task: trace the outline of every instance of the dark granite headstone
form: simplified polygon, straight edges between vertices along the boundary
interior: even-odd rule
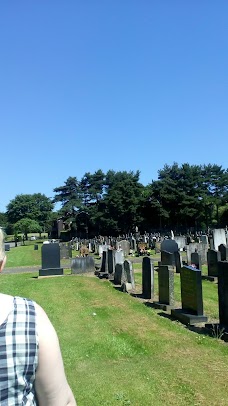
[[[10,251],[10,244],[5,244],[5,251]]]
[[[120,264],[118,262],[115,266],[114,279],[113,283],[115,284],[113,285],[121,285],[122,281],[123,265],[124,264]]]
[[[199,269],[197,270],[202,270],[201,256],[200,255],[198,252],[194,252],[192,253],[191,254],[191,266],[195,266],[195,268]]]
[[[35,244],[34,246],[34,250],[38,250],[38,244]]]
[[[218,262],[221,261],[221,254],[219,251],[215,250],[209,249],[207,253],[208,274],[209,279],[212,278],[212,281],[213,279],[218,277]]]
[[[174,272],[169,266],[161,265],[160,265],[158,269],[158,276],[159,298],[159,302],[155,302],[154,305],[157,308],[162,308],[160,309],[166,310],[171,309],[174,305]]]
[[[148,299],[153,299],[154,295],[154,269],[153,264],[150,258],[148,257],[144,257],[142,263],[142,294],[143,298]]]
[[[107,254],[107,259],[108,269],[108,273],[112,275],[113,274],[114,274],[115,263],[114,260],[115,262],[114,255],[114,250],[110,249],[108,249]]]
[[[199,323],[204,323],[207,321],[207,317],[203,313],[202,281],[201,271],[193,267],[189,266],[183,266],[180,273],[181,287],[181,293],[182,309],[172,309],[171,313],[175,318],[179,320],[185,324],[193,325]]]
[[[179,250],[178,245],[176,241],[171,239],[166,239],[162,241],[161,246],[161,251],[166,251],[170,253],[174,253],[174,252]]]
[[[95,271],[95,267],[94,258],[91,256],[88,256],[84,257],[77,257],[73,259],[72,258],[71,266],[71,270],[72,274],[79,274],[83,273],[94,272]]]
[[[219,262],[218,263],[218,289],[219,309],[219,316],[220,324],[223,326],[227,329],[228,327],[228,262],[226,261],[221,261]]]
[[[108,271],[107,266],[107,251],[103,251],[102,253],[101,264],[100,272],[105,273],[109,272]]]
[[[182,263],[182,259],[181,255],[179,251],[175,252],[174,252],[173,256],[174,255],[176,269],[176,273],[180,273],[180,271],[183,265]]]
[[[60,248],[58,243],[50,243],[48,244],[43,244],[41,249],[42,259],[42,269],[39,270],[39,276],[61,275],[63,275],[63,268],[60,268]]]
[[[228,259],[228,247],[226,245],[222,244],[221,243],[218,247],[218,250],[221,254],[221,261],[227,261]]]
[[[124,262],[124,270],[126,277],[126,282],[130,284],[131,284],[133,290],[135,288],[135,284],[134,275],[132,264],[130,261],[126,260]]]
[[[175,264],[175,260],[174,253],[169,252],[165,251],[162,250],[161,253],[161,265],[167,265],[174,266]]]

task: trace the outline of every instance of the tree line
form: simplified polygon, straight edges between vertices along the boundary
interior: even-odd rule
[[[145,186],[140,183],[140,171],[115,171],[109,170],[106,174],[100,169],[93,173],[87,172],[80,180],[76,177],[68,177],[62,186],[58,186],[53,190],[55,198],[51,199],[40,193],[30,195],[24,194],[18,195],[8,203],[6,213],[0,213],[1,226],[5,227],[8,233],[50,232],[54,221],[61,217],[72,234],[83,233],[90,235],[116,235],[134,232],[136,225],[141,232],[148,231],[156,231],[167,229],[184,232],[190,229],[199,230],[205,230],[212,227],[225,227],[228,223],[228,170],[216,164],[200,165],[191,165],[187,163],[180,165],[174,163],[170,166],[166,164],[163,169],[158,171],[158,179]],[[55,203],[59,203],[61,209],[54,211]]]

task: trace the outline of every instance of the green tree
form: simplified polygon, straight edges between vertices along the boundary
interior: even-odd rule
[[[12,200],[10,202],[7,207],[7,212],[6,212],[9,224],[14,224],[23,219],[26,218],[37,221],[41,228],[43,229],[46,223],[49,219],[53,208],[53,204],[50,199],[43,194],[39,193],[34,194],[24,194],[18,195]]]
[[[109,170],[106,175],[104,190],[104,197],[102,202],[100,202],[99,209],[99,213],[100,221],[103,227],[107,232],[122,233],[126,233],[131,232],[141,219],[139,213],[139,208],[143,187],[139,181],[140,171],[132,172],[121,171],[117,172]]]
[[[22,233],[25,235],[26,241],[28,238],[28,233],[40,233],[41,231],[41,227],[38,222],[29,218],[23,218],[14,224],[14,232],[16,236],[18,233]]]

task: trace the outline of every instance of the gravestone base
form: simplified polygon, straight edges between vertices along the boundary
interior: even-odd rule
[[[160,310],[168,311],[172,310],[174,306],[163,303],[157,302],[153,302],[153,307],[157,309],[162,309]]]
[[[218,281],[218,277],[214,276],[204,275],[202,275],[202,280],[206,280],[217,283]]]
[[[133,287],[132,289],[132,284],[127,282],[124,282],[121,286],[121,290],[126,293],[129,293],[129,291],[132,291]]]
[[[39,272],[39,276],[48,276],[59,275],[63,275],[63,268],[49,268],[45,269],[40,269]]]
[[[108,279],[109,277],[109,276],[108,272],[103,272],[99,271],[98,274],[98,276],[101,280],[103,278]]]
[[[171,314],[173,317],[181,322],[186,325],[194,325],[200,323],[206,323],[208,319],[206,316],[202,315],[196,315],[189,313],[186,312],[182,309],[172,309],[171,312]]]

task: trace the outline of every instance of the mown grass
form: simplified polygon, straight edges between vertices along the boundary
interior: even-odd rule
[[[38,273],[29,274],[1,275],[1,292],[30,297],[43,306],[56,328],[60,341],[67,377],[75,395],[79,406],[125,405],[144,406],[157,405],[227,405],[228,370],[227,366],[228,346],[222,341],[190,331],[183,325],[170,319],[167,314],[147,306],[140,300],[119,291],[108,280],[101,280],[93,276],[68,276],[52,278],[36,278]],[[205,310],[212,317],[217,316],[216,285],[205,281],[203,285]],[[175,275],[175,294],[178,302],[180,298],[179,287],[179,275]],[[135,272],[137,287],[140,291],[141,272],[139,268]],[[157,275],[155,281],[155,294],[157,294]]]
[[[191,331],[181,324],[170,319],[169,314],[149,307],[146,302],[118,291],[108,280],[100,280],[94,276],[69,276],[37,279],[38,271],[31,274],[1,275],[1,292],[33,298],[43,306],[55,326],[60,340],[66,372],[70,384],[77,399],[78,406],[127,405],[143,406],[158,405],[228,405],[227,394],[227,386],[228,370],[227,365],[228,345],[222,341]],[[13,249],[7,253],[7,266],[41,265],[41,250],[34,251],[33,245]],[[203,281],[204,310],[210,321],[218,321],[218,304],[217,285],[207,281]],[[142,264],[134,264],[137,291],[141,292]],[[175,293],[176,307],[180,307],[180,276],[175,274]],[[155,300],[158,300],[158,285],[157,272],[155,272]]]

